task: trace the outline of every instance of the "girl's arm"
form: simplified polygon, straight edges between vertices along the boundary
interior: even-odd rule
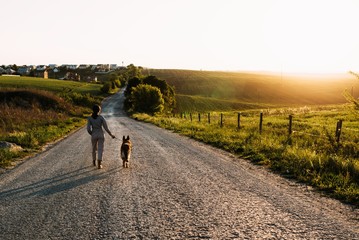
[[[106,121],[105,118],[102,117],[103,121],[103,126],[107,133],[113,138],[115,138],[115,137],[111,132],[109,129]]]
[[[88,118],[87,125],[87,131],[91,136],[92,134],[92,126],[90,120],[90,118]]]

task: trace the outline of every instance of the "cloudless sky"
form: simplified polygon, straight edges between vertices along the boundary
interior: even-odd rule
[[[132,63],[137,66],[153,68],[164,68],[206,70],[273,71],[294,72],[342,72],[359,70],[359,0],[353,0],[65,0],[59,1],[37,0],[0,0],[0,64],[81,64],[114,63],[125,66]]]

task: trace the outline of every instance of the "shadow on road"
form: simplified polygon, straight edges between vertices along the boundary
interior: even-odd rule
[[[74,171],[55,176],[51,178],[44,179],[40,181],[16,188],[9,190],[0,192],[0,201],[8,197],[12,197],[12,199],[23,199],[36,196],[46,196],[70,190],[78,187],[82,185],[90,184],[92,182],[107,178],[110,175],[115,173],[119,171],[120,167],[118,167],[107,170],[104,169],[100,170],[93,166],[89,166],[78,169]]]

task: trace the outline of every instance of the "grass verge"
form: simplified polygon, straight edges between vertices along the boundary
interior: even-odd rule
[[[8,149],[0,149],[0,168],[10,168],[16,164],[17,160],[22,158],[28,155],[39,151],[48,143],[59,139],[82,126],[86,123],[86,117],[91,111],[92,104],[99,104],[106,96],[100,92],[101,85],[76,82],[31,78],[0,77],[0,107],[1,111],[0,126],[0,141],[7,141],[18,145],[22,147],[24,151],[11,151]]]
[[[259,112],[252,111],[242,112],[240,126],[238,130],[238,122],[237,113],[231,112],[224,113],[221,127],[219,113],[211,113],[211,122],[207,121],[206,114],[199,118],[192,118],[192,122],[188,117],[172,116],[151,116],[144,114],[134,114],[133,117],[193,138],[235,154],[256,164],[265,165],[270,169],[286,177],[295,179],[308,184],[325,193],[344,202],[359,206],[359,127],[356,122],[357,116],[346,109],[344,105],[327,107],[287,109],[274,109],[263,111],[264,117],[263,121],[262,132],[259,131]],[[335,136],[336,122],[339,118],[344,120],[342,134],[338,143]],[[293,114],[292,135],[288,131],[288,114]]]

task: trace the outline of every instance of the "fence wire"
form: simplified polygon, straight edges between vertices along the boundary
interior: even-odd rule
[[[213,125],[217,125],[220,127],[230,128],[233,127],[240,130],[241,129],[250,127],[251,129],[257,127],[260,132],[265,132],[268,125],[263,124],[263,122],[260,122],[260,114],[243,114],[239,113],[235,114],[211,113],[189,113],[183,114],[180,115],[181,119],[193,122],[194,124],[199,123]],[[292,127],[289,126],[289,118],[285,117],[278,117],[276,123],[271,123],[269,127],[273,127],[275,124],[275,128],[278,129],[287,122],[287,129],[291,129],[291,134],[300,135],[304,135],[319,138],[325,139],[330,136],[327,134],[316,134],[305,132],[306,131],[295,130],[295,126],[299,124],[301,127],[322,128],[326,128],[329,126],[327,125],[312,123],[308,123],[300,121],[296,121],[292,117]],[[356,129],[348,127],[343,127],[340,129],[341,138],[343,139],[347,132],[359,132],[359,129]],[[338,132],[333,122],[333,136],[337,137]],[[258,116],[258,120],[254,120],[252,119]],[[282,129],[285,129],[284,125]]]

